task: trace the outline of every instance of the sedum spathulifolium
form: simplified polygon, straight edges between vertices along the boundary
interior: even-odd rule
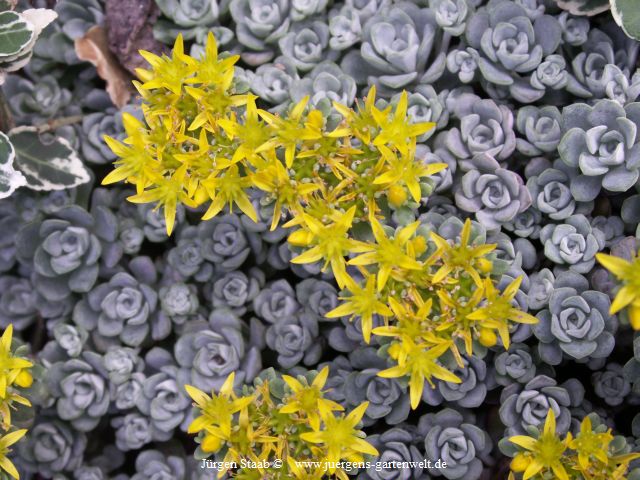
[[[338,115],[327,116],[308,106],[308,96],[278,116],[258,108],[256,96],[234,93],[234,65],[239,56],[219,56],[215,39],[210,35],[203,55],[197,59],[184,53],[182,37],[178,37],[170,57],[141,52],[152,68],[138,70],[139,81],[134,82],[143,99],[143,122],[126,113],[122,116],[127,135],[123,142],[104,137],[118,158],[103,184],[125,181],[135,185],[137,193],[128,199],[136,203],[152,203],[163,209],[168,234],[172,232],[178,206],[202,208],[204,221],[235,207],[255,222],[258,216],[249,194],[261,193],[260,203],[272,208],[271,230],[276,229],[284,218],[294,264],[320,264],[323,271],[330,269],[341,291],[340,304],[325,315],[330,318],[345,317],[361,323],[363,338],[368,344],[374,334],[382,345],[381,351],[390,361],[390,368],[378,372],[381,377],[408,379],[412,408],[418,407],[426,380],[433,388],[435,379],[458,383],[462,380],[441,365],[439,358],[448,351],[463,369],[463,354],[472,355],[475,345],[494,346],[499,342],[508,349],[510,327],[515,323],[536,323],[537,319],[519,310],[514,299],[522,280],[520,276],[502,288],[496,287],[502,273],[497,271],[496,245],[479,242],[468,219],[454,242],[437,235],[428,224],[412,222],[394,229],[388,219],[394,209],[416,210],[422,198],[431,192],[435,185],[429,177],[448,168],[446,163],[426,163],[416,158],[416,140],[435,126],[431,123],[413,123],[407,114],[408,96],[404,91],[394,105],[377,108],[375,86],[353,109],[334,101],[333,108]],[[373,329],[375,318],[384,320],[383,325]]]

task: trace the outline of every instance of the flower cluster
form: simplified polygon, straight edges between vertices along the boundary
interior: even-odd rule
[[[19,477],[18,471],[7,455],[11,451],[10,447],[17,442],[27,433],[27,429],[16,429],[13,424],[11,411],[21,408],[18,406],[31,407],[31,402],[21,394],[21,389],[30,387],[33,381],[30,368],[34,365],[24,357],[29,347],[22,347],[12,350],[13,326],[9,325],[4,331],[0,339],[0,429],[3,433],[0,437],[0,468],[17,480]]]
[[[532,426],[530,436],[512,436],[508,440],[518,450],[511,462],[511,470],[510,479],[514,479],[513,472],[521,474],[524,479],[541,479],[550,474],[555,478],[563,480],[590,478],[597,479],[625,478],[630,463],[640,457],[640,453],[630,453],[624,437],[614,437],[605,424],[594,414],[583,419],[575,436],[570,433],[563,437],[557,434],[555,414],[550,408],[541,432]],[[597,422],[594,429],[593,421]]]
[[[296,378],[286,375],[278,378],[273,371],[256,380],[254,387],[244,388],[241,396],[234,392],[234,373],[230,374],[217,393],[212,392],[211,396],[187,384],[186,389],[193,400],[198,414],[189,427],[189,433],[199,433],[199,446],[195,456],[205,457],[213,453],[222,467],[217,469],[220,477],[232,469],[237,476],[261,474],[261,478],[293,478],[297,479],[320,478],[327,473],[343,480],[349,479],[341,461],[364,465],[364,456],[378,455],[378,451],[364,439],[365,435],[358,427],[367,407],[366,401],[348,413],[337,403],[325,398],[325,386],[330,369],[326,367],[321,371]]]
[[[346,291],[342,304],[325,314],[329,319],[348,315],[360,321],[365,342],[370,343],[372,333],[393,339],[385,346],[387,355],[398,364],[377,374],[385,378],[408,377],[412,409],[418,407],[426,380],[433,388],[433,379],[457,383],[461,380],[437,362],[440,356],[451,350],[460,367],[464,366],[458,343],[463,343],[466,354],[472,355],[474,340],[488,348],[500,341],[508,349],[510,322],[537,323],[537,319],[511,305],[523,278],[516,278],[502,289],[497,288],[491,254],[497,245],[481,243],[472,238],[471,220],[466,221],[454,245],[434,232],[418,233],[419,220],[394,231],[381,221],[390,207],[401,208],[418,202],[432,187],[425,179],[447,167],[444,163],[422,163],[416,157],[416,139],[434,126],[427,123],[411,124],[407,115],[407,93],[403,92],[395,108],[378,109],[375,105],[375,88],[371,89],[364,103],[354,110],[334,101],[333,106],[343,118],[332,129],[320,110],[306,111],[307,96],[284,115],[275,115],[257,108],[254,96],[234,94],[233,65],[238,57],[219,58],[215,38],[209,35],[204,55],[198,60],[184,54],[182,37],[177,38],[171,58],[143,52],[152,69],[139,71],[146,126],[129,115],[124,118],[128,136],[121,142],[105,137],[118,158],[115,169],[102,182],[107,184],[122,180],[135,184],[138,193],[128,199],[135,203],[153,202],[163,208],[168,235],[173,231],[178,203],[195,208],[209,201],[203,220],[214,218],[225,206],[236,207],[256,223],[258,216],[248,194],[251,186],[262,192],[261,203],[274,211],[270,229],[275,230],[287,214],[293,218],[283,226],[295,228],[288,236],[289,245],[303,250],[290,261],[295,264],[323,263],[322,269],[330,269],[339,286]],[[374,315],[385,318],[386,326],[372,329]],[[346,272],[353,265],[354,274]]]
[[[0,69],[0,173],[18,169],[23,175],[0,175],[0,185],[24,177],[28,184],[0,189],[0,333],[13,325],[11,355],[34,362],[29,390],[14,383],[6,391],[27,398],[32,408],[14,401],[8,433],[29,430],[4,453],[23,479],[86,480],[324,478],[451,480],[531,479],[568,478],[640,479],[640,421],[640,335],[636,310],[640,224],[640,80],[638,47],[595,2],[507,0],[0,0]],[[555,434],[531,451],[508,441],[511,436],[541,440],[550,408],[556,421]],[[333,474],[319,466],[295,461],[343,461]],[[208,419],[196,402],[210,399],[214,416]],[[282,460],[281,473],[258,463]],[[578,437],[597,442],[586,449],[574,443]],[[241,468],[215,467],[234,458]],[[556,448],[570,438],[559,459]]]

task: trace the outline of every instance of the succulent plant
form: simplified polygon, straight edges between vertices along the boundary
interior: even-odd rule
[[[278,40],[278,44],[282,55],[292,60],[292,61],[299,72],[307,72],[323,61],[331,61],[337,58],[337,53],[329,48],[329,28],[324,22],[318,21],[313,21],[294,24],[288,33]]]
[[[588,283],[578,275],[560,275],[554,283],[554,289],[550,294],[548,309],[543,310],[537,314],[539,322],[533,326],[533,332],[539,340],[538,349],[541,358],[548,364],[558,365],[564,356],[583,362],[592,359],[602,359],[608,357],[615,345],[614,335],[617,329],[617,318],[609,314],[610,298],[604,293],[586,289]]]
[[[495,356],[494,360],[495,378],[497,383],[501,385],[506,386],[514,382],[523,383],[527,383],[536,375],[536,365],[529,347],[525,344],[516,344],[511,344],[508,351],[502,352]]]
[[[563,224],[555,225],[550,224],[543,227],[540,233],[540,239],[544,246],[544,255],[558,266],[563,266],[577,273],[587,273],[595,265],[595,254],[603,249],[605,245],[605,240],[603,232],[596,228],[593,229],[585,215],[577,214],[566,219]]]
[[[555,52],[560,43],[562,31],[558,20],[550,15],[541,15],[533,20],[529,18],[525,9],[520,5],[509,0],[490,0],[486,5],[478,9],[468,20],[464,37],[469,46],[477,50],[480,54],[478,61],[479,70],[485,80],[495,85],[504,86],[515,100],[524,103],[530,103],[539,99],[544,95],[545,89],[538,89],[530,83],[531,75],[539,66],[543,58]]]
[[[578,201],[589,201],[595,199],[601,188],[616,192],[625,192],[635,184],[640,176],[640,148],[636,134],[640,121],[640,103],[630,103],[623,107],[618,102],[611,100],[600,100],[593,107],[579,102],[563,108],[563,136],[558,148],[561,158],[568,166],[579,170],[579,174],[571,180],[571,192]]]
[[[500,162],[506,159],[514,152],[516,145],[516,137],[513,129],[514,123],[513,114],[510,109],[503,105],[499,106],[492,100],[471,97],[465,102],[466,108],[461,114],[460,128],[453,128],[448,131],[445,142],[450,151],[459,159],[468,160],[479,154],[485,154],[494,158]],[[474,168],[470,166],[460,165],[466,171]]]
[[[412,444],[412,435],[407,431],[401,428],[391,428],[378,435],[373,435],[367,438],[369,442],[376,448],[379,454],[375,461],[377,465],[373,465],[366,470],[366,478],[374,480],[381,480],[391,478],[402,480],[417,479],[422,478],[423,471],[424,469],[418,466],[406,469],[384,468],[384,465],[396,465],[391,462],[414,462],[419,465],[422,455],[416,446]]]
[[[478,154],[469,162],[476,168],[465,173],[460,182],[459,187],[455,189],[455,200],[458,207],[465,211],[474,213],[477,220],[488,230],[499,230],[502,224],[512,221],[518,213],[525,211],[531,204],[531,196],[521,177],[512,171],[502,168],[495,159],[487,154]]]
[[[144,480],[152,478],[170,478],[178,480],[185,480],[185,463],[183,459],[177,456],[171,455],[166,455],[156,450],[146,450],[139,453],[135,461],[136,473],[131,478],[131,480]]]
[[[440,78],[445,70],[446,52],[442,50],[442,31],[438,25],[433,11],[408,2],[400,2],[391,6],[384,6],[363,24],[361,51],[350,51],[343,59],[341,65],[343,70],[360,84],[376,85],[381,94],[391,94],[416,83],[432,83]]]
[[[72,473],[80,466],[87,443],[87,438],[85,433],[75,430],[66,422],[59,419],[44,417],[34,425],[25,441],[20,443],[18,447],[20,456],[25,460],[24,467],[29,473],[37,473],[49,477],[66,472]]]
[[[155,315],[158,298],[157,292],[151,287],[125,272],[119,272],[113,276],[109,282],[98,285],[81,301],[75,307],[73,317],[74,322],[92,332],[92,339],[103,348],[107,345],[121,342],[125,345],[135,347],[139,346],[150,336],[158,340],[165,338],[170,330],[170,324]]]
[[[356,85],[354,80],[343,72],[338,65],[330,61],[323,61],[315,66],[304,78],[294,81],[291,86],[291,98],[294,102],[298,102],[306,96],[310,97],[310,105],[320,110],[326,115],[333,111],[333,101],[346,105],[352,105],[355,99],[356,91]]]
[[[289,0],[231,0],[229,8],[232,17],[236,25],[236,36],[239,42],[248,49],[242,55],[243,60],[249,64],[256,66],[264,63],[272,59],[274,55],[274,47],[287,32],[290,26],[289,12],[291,7]]]
[[[46,385],[55,401],[56,412],[61,419],[67,421],[76,429],[83,432],[88,432],[94,429],[102,419],[110,406],[110,397],[106,379],[107,373],[103,366],[99,355],[93,352],[85,352],[78,358],[56,363],[49,368],[46,379]]]
[[[112,213],[106,209],[100,207],[101,214],[93,216],[79,206],[69,206],[63,208],[48,218],[32,222],[22,227],[17,233],[16,242],[18,259],[34,271],[33,282],[35,289],[48,300],[59,301],[67,297],[73,292],[88,292],[96,282],[98,274],[100,257],[103,251],[103,245],[115,240],[116,232],[116,223]]]
[[[596,395],[602,399],[610,406],[616,406],[622,404],[625,398],[631,391],[631,386],[629,382],[624,376],[622,366],[616,363],[608,363],[604,370],[592,373],[592,382]]]
[[[476,480],[481,477],[483,470],[483,457],[487,456],[493,446],[487,433],[470,421],[466,421],[460,412],[447,408],[436,413],[423,415],[420,419],[418,425],[418,431],[424,438],[425,453],[428,459],[440,459],[446,463],[446,467],[429,469],[429,473],[438,477],[442,476],[449,480],[465,479]]]
[[[549,409],[552,409],[556,417],[558,432],[566,432],[570,429],[571,415],[569,408],[580,404],[584,397],[584,388],[577,379],[572,379],[560,385],[553,379],[544,375],[537,375],[523,386],[517,383],[513,383],[503,389],[500,401],[500,418],[503,424],[507,427],[505,436],[525,433],[528,425],[541,427],[545,420]]]
[[[261,357],[258,349],[254,346],[248,345],[243,335],[241,322],[231,311],[220,309],[211,311],[208,323],[195,322],[186,329],[175,344],[174,349],[175,358],[181,370],[179,378],[181,382],[195,386],[206,391],[220,388],[230,373],[235,372],[236,382],[250,382],[261,369]]]
[[[277,361],[284,369],[289,369],[300,363],[310,366],[318,362],[323,352],[323,346],[319,339],[319,329],[316,315],[311,312],[303,311],[292,315],[281,317],[266,329],[266,344],[278,354]]]

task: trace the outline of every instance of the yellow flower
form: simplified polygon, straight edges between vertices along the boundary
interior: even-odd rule
[[[145,203],[156,202],[156,208],[163,207],[166,226],[167,234],[171,236],[175,223],[175,218],[178,204],[181,203],[193,207],[197,206],[193,200],[189,198],[186,191],[184,190],[187,165],[183,165],[174,172],[169,178],[159,177],[156,181],[156,185],[149,189],[135,195],[130,196],[126,199],[134,203]]]
[[[23,358],[14,356],[11,349],[13,329],[13,325],[9,324],[0,339],[0,399],[7,399],[8,392],[8,388],[18,382],[25,384],[30,384],[30,373],[26,370],[34,365],[31,362]]]
[[[310,246],[312,247],[290,261],[297,264],[313,263],[321,260],[325,261],[323,269],[324,271],[330,263],[333,274],[341,288],[348,284],[348,278],[344,256],[350,253],[362,253],[373,249],[370,245],[350,238],[349,233],[356,210],[355,206],[344,213],[335,212],[333,223],[325,225],[317,219],[303,213],[302,217],[306,228],[293,232],[287,240],[294,246]]]
[[[378,327],[373,331],[374,335],[395,337],[401,340],[405,338],[414,341],[422,339],[430,343],[442,343],[435,340],[431,331],[425,324],[431,321],[430,317],[433,302],[431,298],[424,301],[416,291],[412,295],[413,301],[418,308],[416,311],[408,301],[399,301],[393,297],[388,298],[389,305],[394,316],[394,320],[393,324]]]
[[[289,456],[287,459],[287,463],[290,472],[296,480],[322,480],[325,475],[325,470],[323,464],[317,467],[310,471],[305,466],[304,461],[296,461],[293,457]],[[314,468],[309,466],[308,468]]]
[[[433,276],[432,283],[440,283],[452,273],[458,270],[462,270],[470,276],[478,286],[482,287],[482,279],[477,269],[483,270],[484,266],[482,260],[486,260],[484,257],[496,248],[496,244],[484,244],[476,246],[470,245],[471,231],[472,224],[470,219],[466,219],[460,234],[460,243],[456,245],[452,245],[434,232],[431,232],[430,237],[436,243],[437,249],[431,257],[441,259],[443,264],[436,272]]]
[[[320,139],[322,135],[320,128],[322,125],[322,114],[317,110],[310,112],[307,117],[306,123],[303,118],[304,111],[309,100],[308,96],[300,100],[291,110],[288,116],[285,118],[272,114],[263,110],[258,110],[259,116],[272,127],[274,137],[266,142],[255,151],[260,152],[276,147],[281,147],[285,149],[285,161],[287,168],[291,168],[295,157],[296,148],[299,142],[305,140],[313,140]]]
[[[186,83],[191,83],[194,81],[191,77],[198,67],[198,63],[195,60],[184,53],[183,35],[179,34],[175,41],[172,52],[172,57],[170,58],[165,55],[161,57],[147,51],[141,50],[140,54],[151,66],[153,70],[148,70],[139,68],[135,71],[143,82],[141,89],[149,90],[165,88],[178,96],[181,92],[182,86]]]
[[[411,143],[417,137],[427,132],[435,127],[435,123],[431,122],[418,123],[412,124],[407,116],[408,96],[407,92],[403,90],[393,116],[389,115],[387,110],[381,111],[375,107],[370,108],[372,115],[380,129],[380,133],[374,138],[373,144],[379,148],[388,144],[398,149],[402,155],[407,155]]]
[[[328,136],[338,138],[353,135],[366,145],[370,143],[372,130],[375,130],[377,126],[374,118],[372,112],[375,107],[376,87],[372,85],[363,104],[356,100],[358,108],[357,112],[350,108],[338,102],[333,102],[333,108],[337,111],[344,117],[345,121],[333,131],[328,134]],[[391,111],[391,106],[387,106],[381,113],[386,115]]]
[[[390,355],[398,361],[398,365],[382,371],[377,374],[384,378],[395,378],[409,376],[410,397],[412,409],[416,409],[422,396],[425,380],[433,387],[432,377],[448,382],[462,383],[458,377],[437,363],[437,359],[449,349],[449,345],[445,343],[431,347],[424,344],[418,344],[409,338],[404,338],[401,343],[392,345],[397,348],[389,351]]]
[[[340,305],[326,314],[326,318],[335,318],[350,315],[352,320],[355,315],[360,316],[363,336],[366,343],[370,343],[370,338],[373,320],[373,315],[376,314],[386,317],[390,317],[393,313],[386,304],[380,301],[379,294],[375,288],[376,275],[370,274],[365,277],[364,287],[359,285],[348,276],[346,287],[351,295],[339,298],[345,302]]]
[[[209,177],[201,182],[210,197],[212,201],[209,207],[201,219],[206,220],[214,217],[223,209],[225,205],[229,205],[230,212],[234,203],[239,209],[253,221],[257,223],[257,214],[248,196],[247,191],[252,182],[251,177],[247,176],[241,175],[238,165],[234,164],[225,170],[212,173]]]
[[[190,385],[185,385],[185,389],[189,395],[194,401],[194,405],[199,409],[202,414],[194,419],[188,427],[188,433],[197,433],[205,429],[219,438],[226,439],[231,435],[232,416],[253,402],[254,396],[239,397],[233,392],[235,375],[236,374],[232,373],[227,377],[218,394],[213,393],[209,396],[197,388]]]
[[[383,145],[378,147],[382,155],[386,162],[385,172],[375,178],[373,184],[385,185],[389,187],[396,187],[402,184],[406,186],[415,202],[421,202],[420,178],[432,175],[441,171],[448,167],[446,163],[425,164],[415,159],[415,154],[416,144],[414,139],[399,156],[390,149]]]
[[[495,288],[490,278],[484,280],[484,293],[486,298],[487,304],[467,316],[468,319],[477,321],[481,327],[492,329],[498,332],[505,348],[508,349],[510,344],[509,333],[509,320],[517,323],[534,324],[539,323],[537,318],[514,307],[513,302],[522,281],[522,275],[512,281],[502,292]]]
[[[357,265],[364,266],[373,264],[377,264],[377,288],[378,292],[382,291],[394,267],[412,270],[420,270],[422,265],[406,253],[407,248],[407,244],[420,225],[420,222],[415,222],[400,229],[391,240],[388,238],[382,226],[374,216],[370,214],[370,223],[376,242],[373,246],[373,251],[359,256],[349,261],[348,265]]]
[[[15,479],[19,479],[19,473],[11,461],[7,458],[7,454],[11,451],[9,447],[17,442],[26,434],[27,430],[25,429],[21,429],[9,433],[0,438],[0,467]]]
[[[200,83],[210,86],[218,86],[223,90],[227,90],[231,87],[234,71],[234,64],[239,60],[240,56],[236,55],[229,56],[219,61],[218,54],[217,43],[215,37],[212,32],[209,32],[205,48],[204,55],[198,62],[196,73],[192,80],[192,83]]]
[[[324,428],[320,431],[301,433],[300,438],[306,442],[322,444],[326,451],[326,457],[320,460],[329,463],[329,473],[333,474],[336,470],[336,464],[343,459],[353,462],[362,462],[362,454],[371,455],[378,455],[378,451],[364,439],[365,433],[356,428],[361,421],[368,406],[368,402],[364,402],[346,415],[337,416],[323,404],[318,405]]]
[[[311,385],[304,385],[293,377],[284,374],[282,377],[294,394],[285,399],[285,405],[279,409],[280,413],[300,413],[306,415],[312,428],[317,431],[320,425],[319,406],[324,405],[326,409],[334,411],[340,411],[344,410],[342,406],[330,400],[323,398],[323,389],[329,373],[329,367],[327,366],[320,371],[314,379]]]
[[[578,453],[578,463],[581,468],[586,470],[589,466],[590,460],[592,456],[601,462],[607,464],[609,460],[608,455],[608,451],[609,445],[614,438],[610,431],[599,433],[593,432],[592,425],[590,418],[586,416],[581,423],[580,431],[573,440],[569,443],[569,447]]]
[[[139,193],[159,175],[161,168],[160,163],[153,157],[143,124],[131,114],[124,112],[123,117],[123,125],[128,136],[123,143],[108,136],[104,137],[105,142],[118,158],[113,164],[117,167],[102,180],[102,185],[107,185],[125,180],[135,184]]]
[[[231,159],[226,162],[219,163],[220,169],[235,163],[241,160],[246,159],[255,166],[260,160],[256,150],[269,139],[269,129],[267,125],[261,121],[258,115],[258,110],[255,101],[257,97],[251,95],[247,95],[246,113],[242,122],[238,122],[235,114],[231,115],[227,118],[218,120],[218,124],[227,134],[230,138],[238,140],[238,145]]]
[[[271,151],[262,154],[268,158],[268,163],[256,173],[251,178],[252,183],[261,190],[270,193],[275,200],[273,216],[270,230],[275,230],[283,214],[283,207],[293,212],[301,211],[302,207],[300,203],[302,199],[306,198],[309,194],[319,189],[321,187],[314,183],[305,183],[299,182],[292,178],[287,170],[280,160],[276,157],[275,152]]]
[[[538,439],[523,435],[510,437],[508,441],[528,451],[525,455],[519,456],[517,462],[523,463],[527,463],[526,469],[524,469],[523,480],[527,480],[542,471],[552,471],[556,478],[560,480],[569,480],[569,476],[565,468],[563,455],[571,439],[570,433],[564,441],[559,438],[556,432],[556,423],[555,414],[550,407],[546,418],[543,431]]]
[[[621,281],[622,285],[610,307],[610,314],[612,315],[627,307],[631,326],[636,330],[640,330],[640,256],[636,255],[630,262],[615,256],[604,254],[596,254],[597,260],[614,275],[617,279]]]

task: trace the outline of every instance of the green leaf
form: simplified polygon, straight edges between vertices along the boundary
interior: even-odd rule
[[[0,132],[0,198],[4,198],[8,197],[19,187],[25,185],[26,181],[22,174],[14,169],[13,164],[15,157],[15,150],[9,139],[4,133]]]
[[[24,175],[26,179],[26,187],[41,191],[60,190],[75,187],[90,181],[91,177],[89,172],[76,152],[66,139],[58,137],[46,142],[34,127],[19,127],[9,132],[9,137],[15,149],[16,157],[16,166]]]
[[[9,11],[7,10],[12,10],[16,7],[17,0],[0,0],[0,12]]]
[[[593,16],[610,9],[609,0],[555,0],[559,7],[574,15],[581,16]]]
[[[4,58],[19,54],[31,41],[35,36],[34,28],[21,14],[11,11],[0,12],[0,60],[4,60]]]
[[[611,8],[612,14],[616,22],[631,39],[640,40],[640,0],[611,0]]]

